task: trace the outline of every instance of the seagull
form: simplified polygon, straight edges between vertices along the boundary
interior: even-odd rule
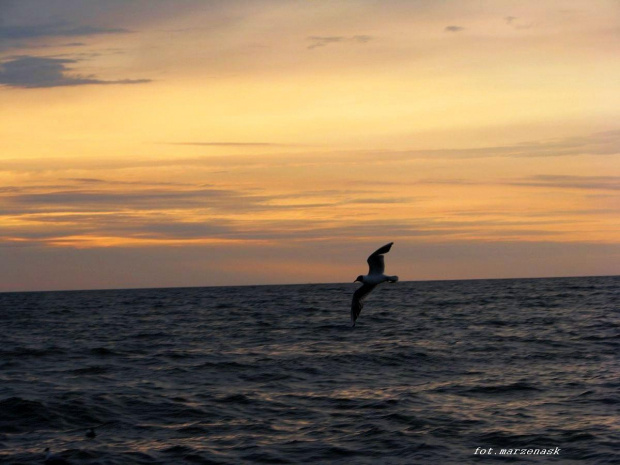
[[[71,465],[70,462],[57,455],[52,453],[49,448],[47,448],[43,451],[47,454],[46,455],[44,462],[45,465]]]
[[[353,296],[351,308],[351,316],[352,326],[355,326],[355,323],[363,307],[363,302],[368,295],[375,287],[384,282],[388,282],[393,283],[398,281],[398,276],[386,276],[384,273],[385,267],[383,254],[389,252],[394,242],[390,242],[377,250],[370,255],[367,260],[369,267],[369,274],[358,276],[354,282],[361,282],[362,286],[356,290]]]

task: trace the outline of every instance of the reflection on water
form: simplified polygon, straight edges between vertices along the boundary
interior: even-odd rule
[[[350,328],[348,307],[355,284],[0,294],[2,343],[0,356],[0,462],[29,464],[42,463],[45,446],[79,464],[262,463],[424,463],[459,464],[491,459],[472,455],[476,448],[561,447],[561,456],[544,459],[561,463],[614,463],[620,436],[617,421],[619,374],[616,354],[619,350],[618,277],[401,283],[377,290],[369,299],[355,329]],[[539,460],[524,455],[501,459],[518,463]],[[98,425],[96,439],[85,438],[87,427]]]

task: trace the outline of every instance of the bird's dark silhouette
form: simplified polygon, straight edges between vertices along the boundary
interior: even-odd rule
[[[389,282],[393,283],[398,281],[398,276],[389,276],[384,274],[385,269],[384,254],[389,252],[394,242],[391,242],[378,249],[369,256],[367,260],[369,267],[369,271],[367,275],[359,275],[354,282],[361,282],[362,286],[356,290],[353,296],[351,307],[351,317],[352,325],[355,326],[356,321],[364,305],[364,301],[371,291],[384,282]]]

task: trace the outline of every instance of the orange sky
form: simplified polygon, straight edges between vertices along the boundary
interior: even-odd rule
[[[514,1],[348,0],[113,1],[27,0],[0,3],[0,277],[0,291],[26,290],[351,281],[366,269],[365,257],[383,243],[395,241],[387,270],[406,280],[617,274],[620,270],[620,126],[619,3],[611,0]]]

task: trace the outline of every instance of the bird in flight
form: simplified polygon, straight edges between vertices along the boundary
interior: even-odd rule
[[[369,271],[367,275],[359,275],[354,282],[361,282],[362,286],[357,289],[353,296],[351,308],[351,317],[352,325],[355,326],[355,323],[363,307],[363,302],[371,291],[380,284],[387,281],[393,283],[398,281],[398,276],[388,276],[384,274],[385,267],[384,256],[391,248],[394,242],[390,242],[377,250],[370,255],[367,260],[369,267]]]

